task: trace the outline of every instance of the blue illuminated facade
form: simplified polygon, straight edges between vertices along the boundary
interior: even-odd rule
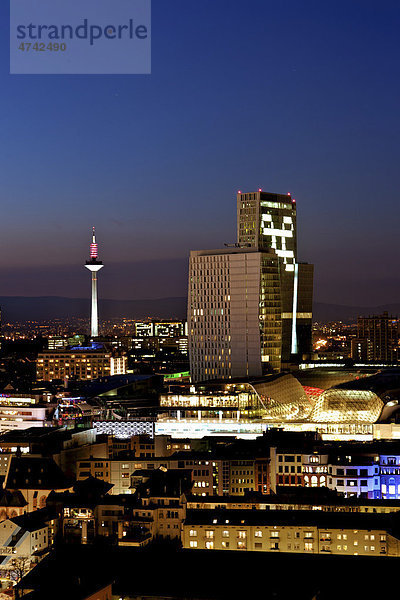
[[[400,456],[391,454],[392,455],[380,455],[380,481],[381,493],[380,498],[385,499],[400,499]]]
[[[395,443],[390,454],[382,454],[377,450],[368,452],[367,447],[364,455],[352,455],[349,447],[349,454],[339,456],[333,453],[325,458],[326,470],[328,475],[326,484],[328,488],[335,490],[346,497],[356,497],[372,499],[393,500],[400,500],[400,446]],[[314,486],[321,485],[306,478],[305,485]],[[303,467],[305,473],[313,472],[313,466]],[[391,446],[389,442],[387,450]]]
[[[88,352],[96,350],[102,350],[104,349],[104,345],[102,343],[92,342],[90,346],[74,346],[69,348],[69,351],[78,352]]]

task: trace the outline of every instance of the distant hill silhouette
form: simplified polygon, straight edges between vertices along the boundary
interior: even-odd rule
[[[0,297],[0,305],[2,312],[2,323],[31,320],[40,321],[48,319],[87,318],[90,312],[90,300],[79,298],[51,297],[13,297]],[[186,298],[182,297],[172,298],[134,300],[130,301],[105,299],[99,301],[100,318],[107,319],[122,317],[142,319],[140,318],[153,317],[163,319],[173,318],[182,319],[186,318]]]
[[[88,318],[90,311],[90,299],[57,297],[48,296],[40,297],[2,296],[0,300],[0,305],[2,312],[2,323],[29,320],[42,321],[47,319]],[[123,317],[140,319],[150,317],[165,319],[173,318],[186,319],[187,297],[167,297],[167,298],[132,300],[120,300],[104,299],[99,301],[100,318],[105,319],[119,318]],[[314,321],[324,322],[341,320],[347,323],[355,322],[359,315],[380,314],[385,311],[395,316],[400,315],[400,304],[390,304],[372,307],[350,306],[314,302]]]
[[[339,320],[348,323],[356,322],[358,316],[366,316],[375,314],[381,314],[386,311],[391,315],[396,316],[400,315],[400,303],[375,306],[374,307],[352,306],[339,305],[315,302],[313,306],[313,320],[322,322],[337,321]]]

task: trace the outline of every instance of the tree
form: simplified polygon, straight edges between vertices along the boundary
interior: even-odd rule
[[[13,559],[12,558],[10,570],[9,568],[10,579],[18,585],[22,580],[25,575],[30,571],[31,565],[31,561],[30,557],[21,556]],[[20,588],[21,592],[23,592],[23,588],[21,585]],[[16,597],[19,597],[18,593],[16,593]]]

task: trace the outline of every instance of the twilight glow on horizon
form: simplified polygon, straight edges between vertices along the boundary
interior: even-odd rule
[[[102,297],[122,299],[187,295],[188,250],[219,248],[235,239],[236,191],[289,192],[297,199],[301,258],[315,264],[315,299],[326,302],[370,305],[397,302],[400,290],[397,274],[398,241],[397,210],[399,59],[398,29],[399,3],[391,0],[380,5],[367,1],[307,2],[307,6],[294,0],[278,5],[261,0],[220,2],[205,0],[194,7],[183,0],[152,0],[152,74],[147,76],[21,76],[8,74],[8,13],[4,2],[0,8],[1,24],[0,52],[1,120],[0,190],[2,201],[2,224],[0,242],[0,295],[60,295],[76,297],[87,295],[87,274],[81,265],[87,254],[87,233],[94,223],[101,246],[101,259],[108,262],[101,279]]]

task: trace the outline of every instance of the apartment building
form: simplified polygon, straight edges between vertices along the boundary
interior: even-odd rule
[[[375,499],[395,499],[400,498],[400,447],[398,442],[385,442],[378,441],[367,444],[352,443],[337,445],[330,443],[317,443],[309,447],[307,451],[302,454],[295,454],[293,448],[286,448],[282,446],[271,447],[271,462],[270,473],[272,490],[276,491],[277,486],[283,485],[289,487],[299,485],[307,487],[325,487],[337,491],[347,497],[355,497]]]
[[[37,363],[37,380],[50,382],[55,380],[62,381],[70,379],[76,381],[97,379],[105,376],[122,375],[126,373],[127,357],[115,351],[109,351],[100,344],[95,344],[89,347],[78,346],[73,348],[57,350],[47,350],[38,354]]]
[[[227,550],[295,553],[302,554],[357,555],[374,557],[383,556],[400,556],[400,533],[398,527],[400,515],[364,515],[348,513],[331,513],[316,511],[302,511],[295,514],[291,511],[201,510],[188,510],[182,532],[182,543],[184,548],[191,549]]]
[[[352,340],[351,355],[353,359],[374,362],[394,363],[397,359],[398,353],[398,318],[385,312],[380,315],[358,316],[357,338]]]
[[[186,515],[186,495],[192,491],[193,487],[192,470],[161,468],[155,471],[144,471],[140,473],[141,482],[137,481],[139,475],[135,474],[131,477],[135,480],[135,495],[138,505],[133,508],[130,522],[126,524],[130,530],[137,530],[140,525],[136,519],[145,519],[152,524],[151,534],[155,537],[174,539],[180,539],[182,523]]]
[[[300,486],[304,485],[304,478],[302,465],[303,461],[302,451],[300,445],[297,450],[294,448],[280,448],[273,446],[270,449],[270,480],[271,490],[275,492],[278,485],[279,486]]]
[[[190,457],[190,453],[183,453],[183,456],[174,455],[170,457],[150,458],[138,458],[132,457],[106,460],[90,459],[79,462],[77,466],[77,480],[81,481],[91,476],[101,479],[113,485],[111,494],[132,494],[131,477],[136,471],[145,470],[149,471],[161,468],[192,471],[195,493],[202,495],[211,495],[215,493],[222,493],[222,482],[218,478],[218,473],[222,468],[219,461],[208,460]]]
[[[229,495],[242,495],[248,491],[256,490],[256,479],[255,460],[232,460],[230,463],[230,478]]]
[[[104,459],[94,458],[83,460],[79,461],[78,465],[77,478],[78,481],[83,480],[89,477],[94,477],[102,480],[106,482],[110,482],[110,460]]]
[[[53,494],[50,501],[53,506],[61,507],[63,518],[63,536],[68,541],[78,541],[83,544],[91,543],[96,536],[113,538],[120,546],[143,546],[155,538],[180,539],[182,523],[186,513],[186,495],[190,494],[193,484],[191,471],[161,468],[155,469],[135,471],[130,478],[130,494],[110,494],[111,485],[97,479],[91,478],[78,482],[74,488],[74,493],[63,493]]]
[[[400,455],[396,455],[394,454],[381,454],[379,457],[379,468],[380,476],[379,480],[380,486],[380,497],[383,499],[395,499],[400,498]]]
[[[351,459],[351,462],[341,461],[340,464],[330,464],[329,467],[328,481],[327,486],[342,493],[347,497],[356,496],[366,498],[380,498],[380,472],[379,463],[368,457],[360,457]]]
[[[285,511],[315,511],[344,513],[345,512],[365,514],[386,514],[400,512],[400,500],[367,499],[354,497],[347,498],[326,488],[290,488],[290,494],[288,488],[278,488],[277,494],[265,495],[257,493],[250,493],[242,497],[228,496],[224,497],[214,496],[200,497],[192,495],[187,497],[187,509],[210,510],[226,509],[233,510]]]
[[[315,451],[310,453],[304,454],[302,456],[303,485],[307,487],[328,487],[331,489],[335,489],[331,480],[331,485],[328,485],[329,481],[328,474],[330,468],[328,464],[329,460],[328,454],[321,452]]]
[[[11,582],[15,581],[15,569],[21,569],[26,573],[50,551],[53,545],[58,526],[58,515],[54,512],[43,509],[4,520],[0,524],[0,576],[2,580]]]
[[[160,468],[191,470],[194,484],[193,493],[204,496],[215,495],[228,495],[241,496],[250,491],[256,491],[267,494],[270,490],[269,457],[249,458],[244,454],[242,459],[225,456],[217,456],[212,453],[182,451],[169,456],[145,458],[137,458],[130,455],[116,459],[86,459],[77,463],[77,479],[81,480],[91,476],[103,479],[113,485],[112,494],[132,493],[130,478],[135,471],[142,470],[154,470]]]

